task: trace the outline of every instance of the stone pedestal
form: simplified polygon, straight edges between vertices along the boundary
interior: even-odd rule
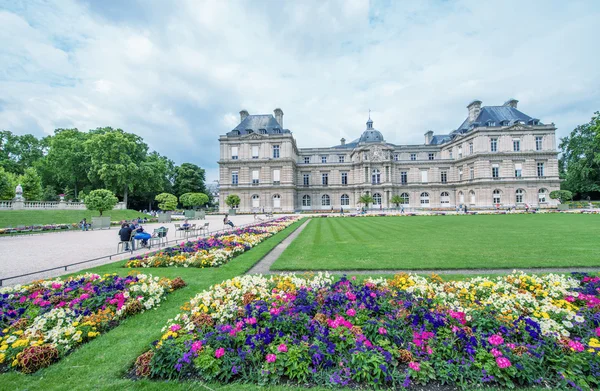
[[[12,203],[12,209],[15,210],[20,210],[24,209],[24,200],[22,199],[15,199]]]
[[[67,206],[65,200],[64,202],[64,198],[60,198],[62,199],[59,201],[57,209],[67,209]]]

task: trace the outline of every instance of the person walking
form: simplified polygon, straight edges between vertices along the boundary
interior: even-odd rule
[[[131,237],[132,230],[130,226],[126,223],[123,223],[118,233],[121,242],[125,242],[125,251],[129,251],[129,244]],[[135,249],[134,242],[131,242],[132,246],[131,250],[134,251]]]

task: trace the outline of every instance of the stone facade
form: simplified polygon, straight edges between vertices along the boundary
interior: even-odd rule
[[[549,192],[559,189],[558,165],[554,124],[546,125],[518,111],[516,100],[510,100],[501,106],[481,107],[481,101],[474,101],[468,107],[468,117],[459,128],[448,135],[435,135],[430,131],[425,134],[425,143],[421,145],[394,145],[385,141],[382,134],[373,128],[373,121],[369,118],[366,129],[358,140],[327,148],[298,148],[290,131],[283,128],[283,111],[275,109],[275,115],[250,115],[244,109],[240,114],[240,125],[230,132],[220,137],[220,191],[219,198],[221,211],[227,211],[225,200],[228,195],[235,194],[241,198],[239,212],[289,212],[303,210],[351,210],[361,206],[359,199],[362,194],[370,194],[376,201],[370,208],[380,209],[395,207],[390,201],[395,194],[402,197],[405,208],[454,208],[458,205],[465,205],[469,208],[524,207],[528,205],[541,208],[555,206],[557,202],[549,198]]]

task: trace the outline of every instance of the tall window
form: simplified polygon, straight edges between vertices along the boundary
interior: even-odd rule
[[[428,156],[428,160],[434,160],[434,153],[429,153]]]
[[[541,203],[546,203],[547,201],[546,197],[547,193],[547,190],[542,188],[543,189],[539,189],[538,194],[538,202]]]
[[[260,207],[260,196],[255,194],[255,195],[252,196],[252,206],[253,208],[257,208]]]
[[[520,163],[516,163],[515,166],[515,177],[518,178],[522,177],[522,164]]]
[[[462,181],[463,177],[463,170],[461,167],[458,172],[459,176],[459,181]]]
[[[330,206],[330,196],[328,195],[323,195],[321,201],[322,206]]]
[[[252,148],[252,158],[254,159],[258,159],[259,155],[259,146],[257,145],[253,145]]]
[[[542,150],[542,146],[543,138],[542,136],[537,136],[535,137],[536,151],[540,151]]]
[[[238,158],[238,147],[236,146],[232,146],[231,149],[231,159],[233,160],[237,160]]]
[[[443,204],[449,204],[450,202],[450,196],[448,192],[442,192],[440,195],[440,203]]]
[[[494,164],[493,166],[492,164],[492,178],[499,178],[499,168],[498,164]]]
[[[515,202],[519,204],[519,203],[523,203],[523,198],[524,190],[522,189],[517,189],[516,192],[516,197]]]
[[[447,171],[441,171],[441,182],[443,183],[447,183]]]
[[[373,169],[372,172],[372,184],[380,184],[381,180],[381,176],[380,171],[379,169]]]
[[[327,186],[328,184],[328,173],[322,173],[322,184],[323,186]]]
[[[462,147],[459,147],[458,150],[458,157],[459,159],[462,158],[463,153],[462,152]]]
[[[273,208],[280,208],[281,206],[281,196],[279,194],[275,194],[274,196],[273,194]]]
[[[232,185],[238,185],[239,182],[238,171],[232,171]]]
[[[462,204],[465,202],[464,199],[464,194],[461,190],[458,194],[459,198],[459,203]]]
[[[451,148],[449,151],[449,158],[452,159],[453,159],[453,151]]]
[[[394,161],[399,161],[399,154],[395,153],[397,154],[394,154]]]
[[[373,204],[376,205],[381,205],[382,203],[382,197],[380,193],[374,193],[373,196]]]
[[[501,191],[497,189],[493,191],[493,204],[500,204],[501,202]]]
[[[327,163],[327,156],[321,156],[321,162],[323,163]]]
[[[491,138],[490,141],[490,151],[492,152],[496,152],[497,150],[497,138]]]
[[[475,194],[475,192],[471,190],[469,193],[470,198],[470,202],[471,204],[475,204],[476,199]]]
[[[347,185],[348,183],[348,173],[346,172],[342,172],[341,175],[341,181],[342,185]]]
[[[310,207],[311,205],[311,197],[308,195],[304,195],[302,199],[302,206],[306,207]]]
[[[340,163],[344,163],[345,159],[345,156],[343,155],[339,155],[338,158],[338,162]]]
[[[428,181],[428,171],[426,170],[421,170],[421,179],[422,183],[427,183]]]
[[[469,154],[473,154],[473,142],[470,142],[469,145]]]
[[[278,145],[273,145],[273,158],[279,158],[280,156],[280,146]]]
[[[258,185],[259,183],[259,170],[253,170],[252,173],[252,184],[254,185]]]
[[[305,164],[309,164],[310,162],[310,157],[304,157],[304,162]]]
[[[340,205],[345,206],[349,206],[350,204],[350,200],[348,195],[347,194],[343,194],[340,199]]]
[[[470,180],[474,179],[474,167],[469,167],[469,179],[472,179]]]
[[[520,139],[513,139],[513,151],[515,152],[519,152],[520,150]]]
[[[275,185],[279,185],[280,183],[280,169],[274,169],[273,172],[273,184]]]
[[[409,205],[410,198],[408,193],[402,193],[400,196],[400,197],[402,200],[402,204],[405,205]]]
[[[310,174],[306,173],[304,173],[303,176],[303,185],[306,187],[308,187],[310,183]]]
[[[544,175],[544,163],[542,162],[538,162],[537,165],[537,176],[539,177],[543,177]]]
[[[411,153],[410,155],[410,159],[411,161],[415,161],[417,160],[416,157],[417,156],[416,153]]]
[[[401,180],[401,184],[407,184],[407,172],[405,171],[401,171],[400,176]]]
[[[421,205],[429,205],[429,194],[426,192],[422,192],[420,195],[420,201]]]

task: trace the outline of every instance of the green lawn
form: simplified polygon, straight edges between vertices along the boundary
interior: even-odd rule
[[[600,266],[600,253],[598,249],[598,234],[600,230],[600,219],[597,215],[529,214],[522,215],[387,217],[357,218],[314,218],[274,264],[271,270],[372,270],[395,269],[470,269],[503,268]]]
[[[19,210],[15,211],[9,210],[7,211],[0,211],[0,228],[12,227],[16,227],[20,225],[49,224],[64,224],[77,223],[84,218],[91,222],[91,216],[99,216],[98,211],[80,210]],[[144,217],[142,213],[132,210],[113,210],[104,213],[105,216],[110,216],[112,221],[117,221],[125,219],[131,219],[139,217]]]

